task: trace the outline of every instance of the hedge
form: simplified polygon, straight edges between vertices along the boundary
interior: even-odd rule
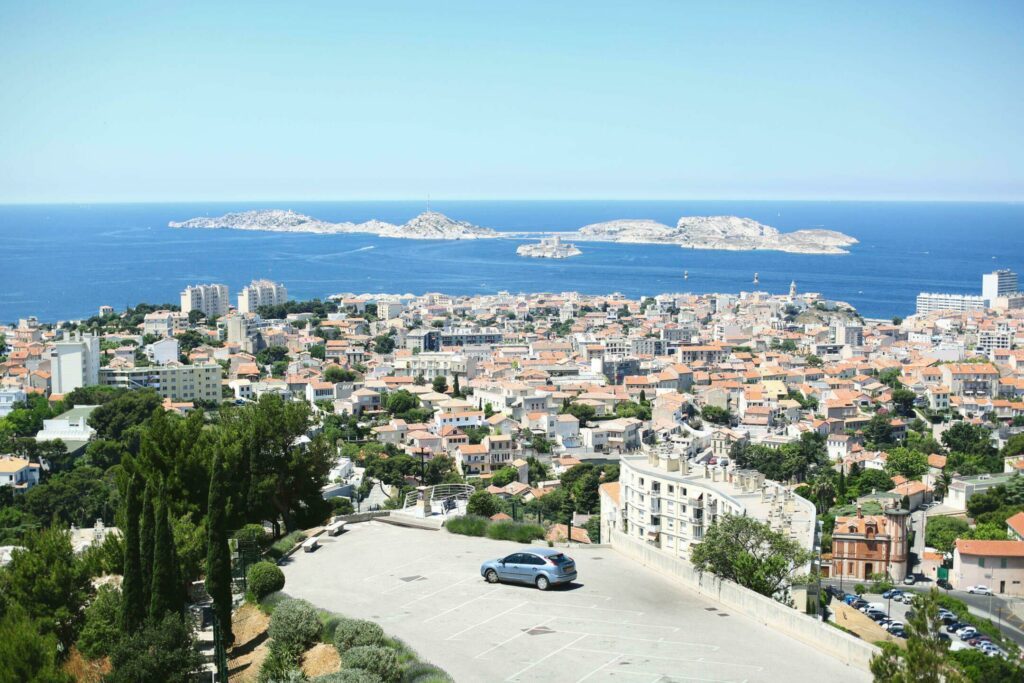
[[[295,531],[283,537],[271,545],[267,552],[267,556],[275,560],[279,560],[283,557],[297,545],[306,539],[306,535],[300,531]]]
[[[348,650],[342,658],[342,667],[349,669],[360,669],[376,674],[385,683],[399,683],[401,679],[401,670],[395,650],[381,646],[359,646]]]
[[[347,651],[355,647],[380,645],[384,643],[385,637],[384,632],[378,624],[369,621],[353,619],[340,619],[335,628],[333,642],[339,654],[343,657]]]
[[[451,519],[445,523],[445,528],[451,533],[463,535],[480,537],[485,536],[497,540],[510,540],[528,544],[532,540],[545,538],[545,528],[540,525],[515,522],[510,520],[503,520],[495,522],[483,517],[472,515],[466,515]]]

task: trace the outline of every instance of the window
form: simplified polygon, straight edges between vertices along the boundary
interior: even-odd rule
[[[979,567],[985,567],[985,558],[983,557],[979,557],[978,564]]]
[[[1007,568],[1007,558],[1000,558],[1000,568],[1005,569]]]
[[[669,494],[673,494],[674,492],[674,486],[672,485],[668,485],[668,492]]]

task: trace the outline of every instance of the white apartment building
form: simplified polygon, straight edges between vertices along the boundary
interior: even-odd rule
[[[51,393],[62,395],[81,387],[99,384],[100,349],[99,338],[94,335],[78,335],[70,339],[56,342],[50,356],[51,372]]]
[[[161,365],[179,361],[179,344],[178,340],[172,337],[167,337],[146,346],[144,351],[147,358],[153,363]]]
[[[409,376],[423,375],[428,383],[436,377],[444,377],[452,381],[455,374],[459,375],[461,381],[471,379],[476,376],[476,362],[474,358],[459,353],[449,352],[424,352],[403,358],[396,358],[395,363],[396,369],[404,369]]]
[[[922,292],[916,298],[916,314],[921,315],[941,311],[961,312],[985,310],[986,304],[984,296],[944,293],[928,293]]]
[[[17,491],[22,492],[39,483],[40,466],[26,459],[11,455],[1,455],[0,460],[0,486],[11,486]]]
[[[188,314],[175,311],[160,310],[145,315],[143,325],[143,333],[149,335],[169,337],[185,332],[188,327]]]
[[[691,546],[700,542],[709,526],[723,515],[746,515],[770,524],[773,529],[784,533],[808,550],[814,547],[815,529],[815,509],[813,503],[796,495],[778,483],[765,479],[761,472],[691,464],[677,453],[671,444],[662,444],[641,455],[620,458],[620,499],[616,519],[602,510],[602,520],[616,530],[643,541],[673,556],[688,559]]]
[[[241,313],[255,313],[260,306],[266,306],[283,304],[288,301],[287,289],[284,285],[264,279],[253,281],[238,294],[238,303],[237,310]]]
[[[1019,289],[1018,274],[1007,269],[1003,269],[984,274],[982,275],[982,298],[991,306],[995,299],[1002,297],[1007,297],[1017,293]]]
[[[221,284],[202,284],[187,287],[181,294],[181,311],[186,315],[193,310],[201,311],[208,318],[223,316],[227,313],[230,305],[228,286]]]
[[[221,386],[222,370],[219,364],[214,363],[195,365],[172,364],[159,366],[120,368],[103,368],[100,372],[100,380],[102,384],[132,390],[146,388],[153,389],[162,396],[176,401],[193,401],[197,400],[220,401],[222,394]]]
[[[7,416],[13,410],[13,406],[18,403],[23,402],[27,400],[27,395],[22,389],[15,388],[0,389],[0,418]]]

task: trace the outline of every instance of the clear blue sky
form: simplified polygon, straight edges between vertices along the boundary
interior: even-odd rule
[[[0,202],[250,199],[520,198],[741,198],[1024,199],[1024,2],[593,2],[317,2],[3,2],[0,6]]]

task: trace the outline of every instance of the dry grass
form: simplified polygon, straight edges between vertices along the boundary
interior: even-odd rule
[[[64,671],[80,683],[100,683],[105,675],[109,674],[112,668],[108,657],[95,660],[88,660],[73,646],[68,658],[64,665]]]
[[[858,610],[834,598],[829,604],[829,608],[834,612],[833,621],[837,624],[857,634],[861,639],[873,644],[880,641],[893,642],[902,647],[906,647],[906,641],[890,634],[881,627],[869,617]]]
[[[253,605],[246,603],[233,614],[232,625],[235,642],[228,655],[229,682],[234,683],[250,683],[256,681],[260,667],[268,652],[267,631],[270,617]]]
[[[335,647],[324,643],[318,643],[304,654],[302,660],[302,671],[310,678],[339,671],[341,664],[340,657]]]

